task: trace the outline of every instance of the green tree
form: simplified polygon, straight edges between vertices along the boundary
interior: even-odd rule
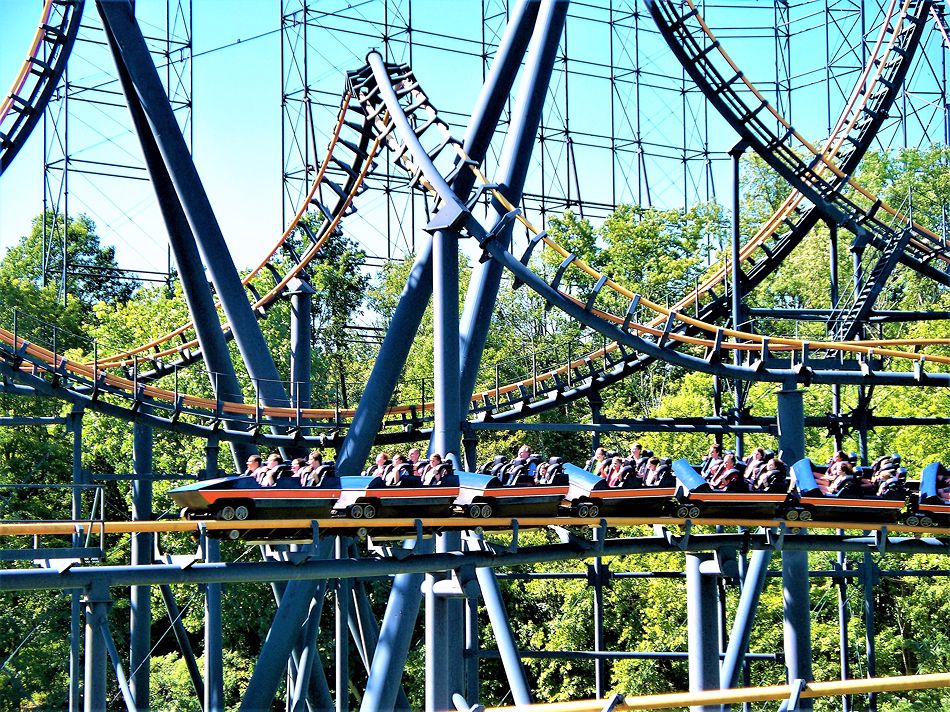
[[[331,366],[341,390],[340,397],[342,407],[349,407],[349,395],[347,389],[348,354],[352,345],[351,327],[362,313],[362,307],[369,281],[363,269],[366,253],[358,247],[357,243],[343,235],[333,233],[311,264],[311,284],[317,293],[314,302],[314,324],[318,347]]]
[[[65,271],[65,291],[68,296],[77,298],[83,305],[90,306],[100,301],[112,304],[124,302],[132,295],[138,285],[138,281],[119,276],[114,247],[102,246],[93,221],[85,215],[65,220],[62,215],[48,212],[34,219],[30,234],[21,238],[18,244],[9,249],[0,266],[0,279],[16,278],[29,280],[39,287],[53,286],[62,296]],[[64,266],[63,251],[64,241],[66,258]]]

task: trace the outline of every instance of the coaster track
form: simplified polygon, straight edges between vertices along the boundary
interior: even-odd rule
[[[942,239],[931,231],[880,200],[853,180],[850,175],[856,165],[836,164],[833,157],[818,149],[794,129],[748,80],[725,51],[691,1],[687,1],[687,10],[683,15],[677,2],[650,0],[647,4],[662,34],[688,74],[725,119],[774,170],[807,198],[820,212],[823,217],[853,231],[859,245],[870,244],[883,252],[899,238],[899,232],[906,228],[913,232],[900,254],[900,262],[943,285],[950,285],[950,276],[945,268],[950,259]],[[897,32],[914,38],[913,47],[918,44],[931,6],[930,2],[911,2],[905,0],[904,7],[915,7],[916,11],[904,15],[907,21]],[[897,44],[881,58],[878,72],[884,72],[891,61],[898,63],[906,51]],[[883,121],[884,113],[864,110],[852,118],[857,125]],[[842,191],[846,184],[857,195],[853,200]],[[944,269],[930,264],[934,259],[944,263]],[[886,92],[886,79],[876,91]],[[864,207],[855,201],[862,198],[868,202]]]
[[[473,395],[473,415],[494,420],[514,419],[580,397],[626,376],[657,358],[713,373],[754,380],[871,383],[928,383],[945,386],[946,374],[924,373],[924,363],[950,364],[948,357],[922,355],[889,347],[943,345],[945,341],[896,340],[853,343],[815,342],[767,337],[719,327],[710,321],[726,312],[727,296],[714,291],[730,271],[728,264],[709,277],[696,291],[669,309],[652,303],[593,270],[536,229],[536,237],[520,260],[486,238],[487,253],[511,267],[517,276],[555,305],[614,341],[609,346],[542,375]],[[300,221],[309,206],[304,205],[268,256],[245,280],[257,311],[262,314],[285,290],[288,281],[303,271],[345,216],[355,211],[354,202],[381,146],[386,145],[410,177],[411,184],[445,202],[452,201],[431,177],[469,168],[482,180],[472,205],[488,190],[503,203],[508,203],[471,162],[452,137],[406,64],[387,67],[401,105],[387,108],[367,68],[347,75],[351,90],[344,98],[333,137],[308,198],[323,218],[315,235]],[[150,381],[196,360],[196,341],[187,339],[189,324],[162,338],[92,363],[72,363],[5,330],[0,335],[9,348],[4,354],[3,375],[54,395],[70,389],[69,400],[96,407],[104,393],[114,397],[108,409],[128,417],[147,412],[166,426],[177,426],[185,413],[203,421],[235,420],[259,424],[261,417],[281,417],[312,427],[337,427],[354,412],[331,409],[264,408],[197,397],[150,385]],[[810,170],[832,188],[845,185],[895,98],[920,38],[921,17],[927,13],[926,3],[904,2],[897,13],[892,2],[871,58],[821,155]],[[770,221],[743,247],[739,257],[750,266],[743,281],[749,287],[761,282],[825,214],[809,197],[810,185],[796,188]],[[540,241],[565,259],[554,283],[549,285],[525,267],[532,249]],[[598,280],[594,295],[584,304],[558,288],[566,269],[580,269]],[[436,139],[424,156],[415,156],[399,138],[391,114],[402,111],[420,138],[425,134]],[[808,363],[812,350],[858,355],[852,370],[814,372]],[[623,296],[631,306],[622,317],[595,308],[596,298],[605,287]],[[878,373],[870,367],[879,356],[913,361],[914,372]],[[729,349],[758,352],[759,360],[748,366],[724,366],[720,354]],[[392,407],[390,425],[416,421],[431,405]],[[765,368],[773,353],[798,353],[799,362],[787,368]],[[311,241],[304,254],[298,256],[288,238],[299,225]],[[266,268],[276,285],[261,297],[250,282]],[[104,368],[131,365],[134,373],[119,377]],[[142,375],[136,366],[145,353],[154,370]],[[447,156],[459,158],[443,171],[432,162]],[[638,307],[655,315],[643,323],[632,318]],[[292,265],[282,271],[275,258],[283,250]],[[331,165],[345,177],[342,185],[328,177]],[[675,352],[680,347],[701,349],[703,356]],[[692,305],[701,318],[689,318],[680,311]],[[570,369],[577,378],[573,384],[563,378]],[[344,138],[343,131],[356,132],[353,139]],[[167,346],[176,337],[184,343]],[[358,111],[359,121],[348,120]]]
[[[4,173],[24,145],[42,116],[64,72],[78,32],[84,6],[84,0],[46,0],[40,18],[37,29],[20,70],[6,96],[0,104],[0,176]]]

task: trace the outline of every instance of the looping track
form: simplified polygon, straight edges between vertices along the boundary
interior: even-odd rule
[[[243,280],[255,310],[261,316],[285,293],[292,278],[303,275],[326,241],[356,209],[355,202],[380,150],[387,148],[414,186],[436,199],[434,213],[459,201],[446,190],[444,177],[461,170],[474,170],[479,182],[469,207],[488,192],[536,234],[520,259],[506,250],[465,213],[466,232],[478,239],[488,254],[555,307],[609,338],[610,345],[542,375],[473,395],[470,415],[496,421],[514,420],[582,396],[623,378],[656,359],[721,376],[757,381],[948,386],[950,374],[925,370],[927,364],[950,365],[950,358],[915,351],[944,341],[809,342],[763,336],[715,325],[726,313],[729,299],[722,287],[731,267],[726,264],[670,309],[650,301],[594,270],[528,223],[480,171],[442,121],[408,65],[386,65],[389,87],[381,87],[369,66],[350,74],[334,132],[305,204],[263,261]],[[867,65],[824,148],[819,150],[798,135],[734,66],[693,6],[682,17],[675,2],[648,3],[665,38],[699,86],[730,123],[794,188],[784,203],[741,250],[743,289],[760,285],[821,219],[840,223],[879,251],[892,267],[897,260],[943,284],[950,284],[948,273],[932,263],[950,264],[940,239],[855,184],[850,178],[893,104],[919,43],[929,3],[892,1]],[[153,381],[194,362],[200,356],[190,323],[144,345],[85,364],[70,362],[7,331],[0,331],[3,348],[0,374],[42,392],[126,417],[148,417],[156,425],[201,433],[223,421],[259,424],[262,417],[285,418],[298,427],[336,429],[354,414],[352,410],[268,408],[196,397],[153,385]],[[529,256],[540,242],[564,259],[551,285],[527,267]],[[832,318],[833,334],[849,339],[874,299],[857,300]],[[583,303],[559,287],[567,270],[581,270],[597,281],[593,294]],[[421,424],[429,404],[392,407],[388,424]],[[629,305],[623,315],[612,314],[599,306],[610,291]],[[726,364],[723,355],[731,349],[746,355],[737,365]],[[274,285],[261,295],[258,285],[267,272]],[[847,188],[869,203],[864,207],[842,194]],[[317,213],[317,227],[303,218],[311,208]],[[294,233],[306,236],[303,250],[295,248]],[[892,370],[878,370],[881,359],[890,359]],[[399,130],[407,125],[415,136],[411,142]],[[803,149],[813,156],[807,163],[799,156]],[[149,363],[151,372],[141,372],[140,363]]]
[[[38,26],[22,66],[14,81],[10,90],[0,105],[0,176],[4,173],[26,142],[35,126],[39,121],[63,74],[80,26],[85,0],[46,0],[40,18]]]

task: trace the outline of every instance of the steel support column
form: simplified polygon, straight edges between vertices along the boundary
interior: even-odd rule
[[[876,582],[876,566],[870,554],[865,552],[861,568],[861,574],[863,585],[863,604],[865,623],[865,636],[867,671],[867,677],[871,678],[876,677],[876,647],[875,643],[876,629],[874,602],[874,586]],[[877,712],[877,694],[871,691],[868,695],[868,712]]]
[[[451,708],[453,694],[464,694],[464,667],[459,664],[463,657],[465,633],[464,622],[464,596],[457,579],[451,571],[427,573],[425,580],[425,665],[426,669],[425,702],[426,712],[437,712]],[[461,549],[460,533],[449,532],[436,536],[436,552],[455,552]]]
[[[152,123],[153,118],[146,108],[137,79],[151,64],[151,59],[125,55],[120,48],[117,38],[104,14],[105,5],[99,5],[123,90],[167,231],[172,252],[175,257],[184,296],[190,312],[204,363],[216,398],[236,402],[244,400],[204,271],[192,226],[186,214],[156,135],[160,127]],[[258,451],[251,446],[233,442],[232,450],[236,471],[242,471],[247,456]],[[114,12],[122,13],[118,5],[127,4],[126,0],[104,0],[114,6]],[[185,142],[172,115],[173,131]],[[129,61],[136,61],[139,69],[133,76]],[[159,86],[159,92],[167,104],[167,97]],[[158,106],[162,101],[153,99]]]
[[[151,586],[131,586],[130,637],[130,654],[129,663],[130,689],[137,708],[143,710],[150,709],[149,681],[150,677],[149,670],[151,643]],[[133,427],[133,466],[135,474],[140,476],[132,481],[132,520],[151,520],[153,516],[152,506],[153,444],[153,435],[151,427],[137,423]],[[146,565],[152,563],[153,537],[151,533],[140,532],[131,535],[131,560],[133,565]]]
[[[588,569],[589,580],[593,588],[593,616],[594,652],[599,653],[604,652],[604,621],[603,590],[604,582],[609,576],[609,567],[605,565],[601,557],[596,557]],[[598,698],[604,698],[608,685],[608,676],[607,661],[599,656],[594,662],[595,674],[595,691]],[[602,538],[600,530],[594,528],[593,532],[594,542]]]
[[[838,225],[832,221],[827,223],[829,234],[830,295],[830,305],[832,310],[837,309],[839,298],[838,240]],[[836,417],[841,416],[841,388],[840,384],[833,384],[832,389],[832,414]],[[841,450],[843,446],[842,428],[836,425],[834,432],[835,450]]]
[[[480,639],[478,613],[478,597],[469,595],[465,600],[466,636],[464,658],[466,670],[465,675],[466,690],[465,695],[467,700],[477,701],[479,697],[480,684],[479,667],[479,643]]]
[[[378,641],[359,712],[392,712],[395,708],[398,692],[422,598],[423,573],[406,573],[395,575],[382,624]],[[426,553],[432,551],[432,539],[426,539],[421,542],[422,550],[416,553]]]
[[[276,612],[240,705],[241,712],[263,712],[271,709],[280,681],[286,675],[287,664],[302,627],[307,618],[311,601],[318,588],[318,581],[314,580],[289,582]]]
[[[728,152],[732,160],[733,172],[731,248],[731,316],[733,329],[742,330],[742,292],[740,258],[741,241],[740,204],[740,174],[741,158],[747,147],[745,140],[741,140]],[[744,407],[743,381],[736,380],[733,384],[733,389],[737,417],[741,418]],[[735,433],[735,449],[737,457],[741,459],[744,454],[744,434]],[[738,365],[743,353],[737,350],[733,354],[733,363]]]
[[[719,664],[717,609],[718,593],[715,578],[702,572],[703,563],[715,561],[709,554],[686,554],[687,624],[689,659],[689,692],[717,689],[719,682]],[[700,706],[691,708],[695,712],[718,712],[718,706]]]
[[[511,692],[512,700],[515,705],[527,705],[533,702],[531,691],[520,657],[519,649],[512,630],[503,599],[494,570],[485,568],[476,568],[476,574],[486,611],[491,625]],[[468,701],[475,703],[475,699]]]
[[[598,425],[602,423],[602,413],[603,399],[599,391],[593,391],[588,397],[591,413],[591,424]],[[595,453],[601,445],[601,433],[598,429],[592,432],[592,453]]]
[[[204,682],[186,630],[182,622],[182,613],[177,604],[174,594],[169,585],[165,584],[160,586],[160,591],[168,613],[171,627],[183,659],[187,668],[197,700],[202,703],[204,699]]]
[[[723,689],[736,687],[746,654],[754,620],[761,594],[767,580],[768,569],[772,554],[770,550],[753,552],[746,572],[725,655],[720,672],[720,687]]]
[[[315,290],[306,282],[296,278],[288,284],[290,299],[290,364],[291,378],[290,391],[293,405],[298,408],[310,408],[311,386],[311,358],[312,302]]]
[[[204,642],[205,670],[203,712],[224,712],[225,707],[224,692],[222,614],[221,602],[222,584],[208,583],[205,587],[205,619]],[[212,478],[217,476],[217,467],[220,446],[217,441],[209,439],[205,448],[206,464],[204,478]],[[220,562],[220,543],[218,539],[207,538],[205,542],[205,558],[208,563]]]
[[[288,662],[310,611],[310,603],[318,591],[322,591],[323,583],[316,579],[289,581],[286,586],[240,705],[241,712],[254,712],[270,710],[281,679],[285,676]],[[315,558],[325,559],[331,556],[333,539],[321,541]]]
[[[528,56],[512,111],[511,123],[502,149],[497,180],[500,190],[513,206],[520,205],[527,172],[535,142],[554,62],[563,31],[569,3],[565,0],[544,0],[538,13],[536,25],[530,41]],[[461,321],[462,359],[460,366],[460,391],[463,407],[467,406],[473,392],[494,309],[503,269],[499,260],[488,260],[477,265],[471,277]],[[498,217],[490,232],[498,231],[496,238],[506,245],[510,244],[513,225],[500,222],[508,210],[496,200],[492,200],[492,207]]]
[[[796,679],[812,680],[811,653],[809,572],[807,551],[793,551],[785,550],[782,555],[782,571],[784,614],[784,645],[788,678],[790,682]],[[778,392],[777,422],[779,446],[784,461],[792,463],[805,457],[804,417],[803,394],[794,384],[788,384]],[[800,710],[811,710],[813,704],[811,699],[801,699],[799,705]]]
[[[363,580],[355,579],[352,585],[352,604],[350,620],[350,629],[351,635],[357,646],[367,674],[370,670],[372,662],[379,640],[379,625],[374,614]],[[396,704],[398,709],[408,709],[410,705],[402,685],[398,688]],[[352,555],[359,557],[355,542],[352,547]]]
[[[432,236],[433,274],[433,293],[434,411],[431,441],[431,452],[442,454],[444,458],[451,460],[457,470],[462,470],[462,461],[460,456],[461,422],[464,416],[461,411],[458,367],[460,350],[459,345],[459,291],[458,232],[439,230]]]
[[[311,675],[317,674],[325,679],[321,665],[317,642],[325,588],[317,591],[311,602],[306,621],[303,628],[300,652],[296,660],[296,671],[295,686],[292,692],[290,712],[303,712],[309,706],[312,711],[329,712],[334,708],[328,688],[324,697],[319,686],[314,686],[311,682]],[[310,689],[314,689],[315,695]]]
[[[82,706],[81,687],[80,682],[83,676],[82,647],[82,592],[76,589],[71,592],[70,601],[70,649],[69,672],[69,712],[78,712]],[[67,432],[72,433],[72,484],[71,513],[74,521],[83,520],[83,502],[81,485],[85,484],[85,475],[82,465],[82,410],[74,410],[67,415]],[[73,538],[73,546],[82,546],[81,535],[77,533]]]
[[[359,472],[369,453],[412,343],[412,335],[416,334],[433,289],[432,262],[432,240],[424,242],[401,295],[366,387],[338,456],[338,472],[342,475],[353,475]],[[537,12],[539,0],[524,0],[515,7],[470,122],[463,145],[469,157],[479,164],[484,158],[519,68]],[[457,196],[467,198],[476,180],[472,171],[461,171],[451,185]]]
[[[850,678],[849,659],[849,637],[848,633],[850,617],[847,602],[847,591],[848,581],[847,577],[842,577],[837,583],[839,630],[839,662],[841,670],[841,679],[846,680]],[[837,561],[840,571],[848,571],[848,560],[844,552],[838,552]],[[842,712],[851,712],[851,698],[845,694],[842,698]],[[838,535],[843,535],[845,530],[837,530]]]
[[[339,579],[336,583],[335,608],[335,673],[336,712],[348,712],[349,708],[349,634],[351,583],[351,579]],[[336,558],[341,560],[347,556],[346,543],[344,537],[337,537],[335,546]]]
[[[106,712],[108,701],[106,683],[107,653],[105,641],[100,630],[100,622],[106,619],[111,602],[107,588],[103,586],[93,586],[85,592],[83,599],[85,610],[85,671],[83,691],[84,712]]]
[[[401,294],[374,365],[337,457],[337,472],[342,476],[358,475],[362,468],[380,428],[396,384],[432,293],[432,240],[424,241]]]
[[[167,172],[195,238],[200,252],[243,360],[264,404],[272,406],[288,405],[288,399],[276,367],[250,305],[249,300],[167,97],[137,22],[129,0],[96,0],[113,47],[117,63],[128,74],[140,105],[152,129],[151,134],[161,154]]]

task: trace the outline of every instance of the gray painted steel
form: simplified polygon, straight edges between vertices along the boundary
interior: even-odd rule
[[[262,402],[271,406],[290,405],[274,362],[252,310],[231,255],[167,98],[128,0],[96,0],[100,13],[133,84],[143,110],[153,128],[153,135],[187,221],[191,229],[245,365]]]
[[[808,550],[784,552],[782,558],[782,570],[784,617],[784,644],[788,682],[798,679],[812,681],[810,617],[810,592],[808,573]],[[794,387],[785,387],[778,392],[778,408],[779,448],[783,461],[796,462],[805,456],[804,412],[803,392]],[[798,709],[809,710],[813,708],[812,698],[802,698]]]
[[[130,651],[129,665],[130,689],[137,708],[145,710],[150,708],[149,686],[150,682],[151,622],[151,590],[149,586],[136,586],[131,588]],[[152,429],[147,426],[136,424],[133,429],[133,465],[136,475],[151,475],[153,471],[152,453],[153,443]],[[147,478],[132,480],[132,520],[149,520],[153,519],[152,502],[152,480]],[[153,534],[143,532],[132,535],[131,561],[133,565],[152,564]]]
[[[556,54],[562,36],[569,2],[563,0],[543,0],[530,44],[525,68],[513,106],[511,122],[500,157],[498,179],[500,190],[515,207],[520,204],[533,147],[535,142]],[[459,369],[461,403],[463,418],[474,389],[504,267],[494,259],[476,265],[466,296],[461,328],[462,358]],[[509,211],[494,198],[491,204],[497,216],[489,234],[499,231],[494,239],[506,248],[510,248],[513,223],[503,219]]]
[[[719,660],[717,622],[718,590],[715,577],[702,573],[703,564],[714,562],[711,557],[705,554],[690,554],[686,555],[686,574],[689,687],[690,692],[717,689],[719,681]],[[692,706],[693,712],[718,712],[719,706]]]
[[[365,390],[340,451],[337,468],[343,476],[357,474],[366,460],[404,363],[432,292],[432,240],[424,242],[399,300]],[[539,0],[524,0],[512,8],[511,18],[474,111],[463,145],[471,159],[480,163],[484,158],[519,68],[537,12]],[[461,171],[451,183],[456,195],[468,198],[476,177],[469,171]]]

